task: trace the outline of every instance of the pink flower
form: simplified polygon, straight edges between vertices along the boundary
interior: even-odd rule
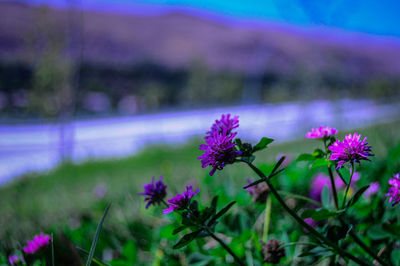
[[[17,265],[17,263],[22,261],[21,257],[15,254],[11,255],[9,257],[9,263],[12,265]]]
[[[311,132],[306,133],[305,137],[311,139],[317,139],[326,138],[334,135],[338,133],[337,129],[326,126],[326,127],[321,126],[317,128],[312,128]]]
[[[373,156],[371,152],[371,148],[368,144],[366,136],[361,142],[361,135],[355,132],[354,135],[350,134],[346,135],[344,141],[336,140],[330,147],[329,145],[329,150],[332,152],[330,156],[330,160],[338,161],[337,169],[343,167],[343,164],[347,162],[353,163],[356,162],[360,163],[361,160],[369,160],[367,156]]]
[[[400,202],[400,174],[398,173],[394,175],[392,179],[391,177],[388,182],[391,187],[389,187],[388,193],[384,196],[389,197],[389,200],[390,204],[393,200],[392,206],[394,206]]]
[[[48,245],[50,241],[50,236],[46,234],[46,235],[43,233],[38,234],[40,235],[33,236],[35,237],[31,240],[27,240],[27,245],[23,247],[23,251],[27,254],[33,254],[35,253],[42,248]]]
[[[369,187],[365,192],[364,196],[367,197],[369,197],[374,194],[378,192],[380,188],[380,186],[378,182],[375,182],[371,183]]]
[[[188,207],[190,203],[192,197],[198,193],[200,189],[195,190],[193,193],[192,186],[187,186],[185,191],[181,194],[177,194],[172,198],[168,200],[169,209],[163,209],[163,213],[166,214],[170,213],[176,210],[182,210]]]

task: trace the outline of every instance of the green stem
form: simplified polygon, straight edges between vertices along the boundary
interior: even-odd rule
[[[212,231],[207,228],[205,228],[205,229],[209,235],[221,245],[235,260],[239,265],[244,266],[246,265],[241,261],[241,260],[227,245],[224,241],[216,236]]]
[[[331,167],[332,166],[328,166],[328,170],[331,182],[332,192],[334,200],[334,202],[336,210],[340,209],[339,208],[338,198],[335,182],[333,174]]]
[[[347,196],[352,180],[352,179],[354,172],[354,163],[351,163],[351,173],[349,181],[346,187],[346,188],[343,200],[342,207],[343,209],[346,205],[346,202]]]
[[[248,164],[251,169],[259,175],[259,177],[263,179],[267,184],[270,190],[284,209],[302,226],[312,234],[334,250],[343,257],[347,257],[360,265],[368,265],[368,263],[363,262],[363,261],[349,253],[343,250],[338,246],[330,240],[317,231],[296,214],[294,211],[289,208],[279,194],[275,189],[269,179],[265,176],[263,172],[261,171],[251,163],[243,161]]]
[[[263,241],[266,242],[268,241],[268,234],[270,221],[271,213],[271,196],[272,195],[268,194],[266,202],[265,215],[264,222],[263,237]]]

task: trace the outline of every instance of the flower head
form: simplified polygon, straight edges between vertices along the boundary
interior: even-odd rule
[[[329,145],[329,150],[332,152],[330,156],[330,160],[338,161],[337,169],[343,167],[343,164],[347,162],[353,163],[356,162],[360,163],[361,160],[369,160],[367,156],[373,156],[371,152],[371,148],[368,144],[366,136],[361,142],[361,135],[357,133],[352,134],[354,135],[350,134],[346,135],[344,141],[336,140],[330,147]]]
[[[152,177],[152,182],[147,184],[143,184],[144,191],[143,193],[139,193],[139,195],[141,195],[145,196],[145,201],[147,201],[147,203],[146,208],[147,208],[151,205],[159,204],[165,198],[166,194],[166,190],[167,186],[162,182],[162,177],[161,175],[159,181],[155,182],[155,177]]]
[[[21,257],[15,254],[9,256],[9,261],[10,265],[16,265],[20,262],[22,261]]]
[[[172,198],[168,200],[169,209],[164,209],[162,213],[167,214],[176,210],[182,210],[186,208],[190,205],[191,198],[198,193],[200,189],[198,189],[195,191],[193,191],[192,186],[187,186],[185,191],[181,194],[177,194]]]
[[[399,203],[400,203],[400,173],[398,173],[394,175],[392,179],[391,177],[388,182],[391,187],[389,187],[388,194],[387,192],[386,197],[389,197],[389,200],[390,204],[393,200],[392,206],[394,206]]]
[[[378,182],[374,182],[370,184],[369,188],[365,191],[364,195],[365,197],[369,197],[374,194],[375,194],[379,191],[380,187],[379,183]]]
[[[241,155],[240,151],[235,150],[235,143],[233,143],[233,139],[236,135],[236,133],[232,133],[228,134],[227,128],[223,128],[222,132],[217,131],[213,131],[211,135],[205,139],[207,144],[201,144],[199,147],[200,150],[204,150],[204,154],[197,158],[201,160],[202,166],[204,168],[210,165],[212,166],[212,170],[210,172],[210,177],[214,174],[217,169],[221,170],[228,164],[232,164],[235,160],[236,157]]]
[[[312,128],[312,130],[311,131],[306,133],[305,137],[311,139],[320,139],[329,137],[337,134],[338,133],[337,129],[328,127],[329,126],[323,127],[325,126],[321,126],[317,128]]]
[[[278,264],[282,258],[286,256],[286,252],[284,247],[282,247],[283,243],[275,239],[270,239],[267,243],[261,242],[262,244],[262,253],[264,258],[263,262],[265,263]]]
[[[220,120],[215,120],[214,124],[212,125],[211,130],[206,133],[206,137],[204,138],[212,137],[213,133],[216,132],[223,132],[226,128],[226,131],[228,135],[234,132],[233,131],[233,130],[239,127],[239,117],[235,115],[232,119],[230,114],[224,115],[223,113]]]
[[[246,189],[252,197],[252,201],[255,202],[265,203],[268,195],[269,193],[269,189],[267,185],[263,182],[258,184],[257,184]],[[248,179],[248,184],[250,184],[252,183],[252,179]]]
[[[33,236],[35,237],[31,240],[27,240],[27,245],[23,247],[23,251],[27,254],[33,254],[40,250],[42,248],[46,246],[50,243],[50,235],[45,234],[43,233],[38,234],[40,235]]]

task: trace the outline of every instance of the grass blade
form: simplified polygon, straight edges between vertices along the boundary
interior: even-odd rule
[[[91,248],[89,254],[88,260],[87,261],[86,266],[90,266],[93,258],[96,246],[98,241],[102,226],[109,209],[111,205],[111,202],[106,208],[100,221],[96,230],[95,236],[92,242]]]

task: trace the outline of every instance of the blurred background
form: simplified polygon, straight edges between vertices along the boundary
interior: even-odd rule
[[[398,163],[400,156],[400,15],[400,1],[352,0],[275,0],[227,1],[195,0],[0,0],[0,240],[0,253],[8,254],[39,231],[54,232],[64,248],[72,246],[69,241],[88,250],[100,216],[108,202],[113,202],[109,221],[104,230],[111,232],[99,246],[97,255],[107,261],[117,257],[125,243],[138,244],[138,259],[146,265],[161,251],[168,259],[179,261],[176,265],[186,265],[182,259],[190,260],[170,248],[172,226],[163,226],[170,221],[156,214],[159,209],[146,210],[137,194],[152,176],[164,175],[170,194],[181,191],[184,184],[201,187],[203,201],[218,193],[223,204],[234,198],[242,212],[235,209],[225,224],[242,233],[253,226],[263,206],[248,206],[249,196],[241,188],[252,173],[234,165],[211,178],[196,158],[202,154],[197,147],[214,120],[227,113],[240,116],[239,137],[249,142],[264,136],[276,139],[271,148],[257,159],[266,172],[283,153],[288,156],[288,169],[278,181],[281,188],[307,195],[311,178],[317,171],[294,160],[302,152],[312,152],[317,142],[304,140],[304,134],[312,128],[324,125],[339,128],[340,138],[352,130],[367,135],[376,157],[362,172],[367,181],[378,181],[386,186],[387,178],[400,169]],[[273,221],[276,236],[288,238],[295,226],[288,217],[284,222]],[[72,265],[71,255],[75,250],[64,252],[64,265]],[[243,242],[238,241],[238,250],[243,251]]]
[[[397,119],[399,114],[400,52],[399,5],[397,1],[305,1],[301,0],[265,1],[127,0],[25,0],[13,1],[1,0],[0,8],[0,183],[7,182],[15,176],[30,171],[50,169],[64,160],[80,161],[88,158],[130,155],[148,143],[182,142],[205,131],[209,124],[222,113],[230,112],[243,116],[243,130],[249,138],[267,134],[280,140],[290,140],[303,134],[309,127],[328,123],[339,128],[357,127]]]

